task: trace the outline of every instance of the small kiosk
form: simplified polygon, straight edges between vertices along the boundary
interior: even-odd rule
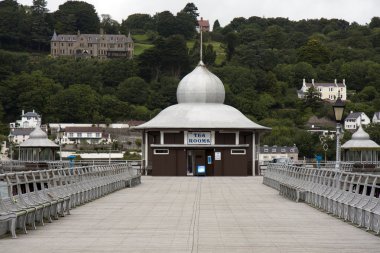
[[[56,154],[59,149],[59,145],[55,144],[53,141],[49,140],[47,134],[37,125],[35,129],[30,133],[29,139],[21,143],[19,147],[20,150],[19,155],[19,160],[23,161],[34,162],[47,161],[51,161],[55,160]]]
[[[365,132],[361,125],[356,132],[352,136],[351,140],[348,141],[341,146],[343,155],[343,160],[345,161],[361,163],[376,163],[380,160],[379,157],[380,146],[375,142],[370,139],[369,134]]]
[[[253,122],[235,108],[224,104],[225,96],[224,86],[220,79],[208,70],[201,60],[197,67],[180,81],[177,90],[177,99],[178,103],[163,110],[155,117],[149,121],[134,128],[141,130],[143,134],[143,154],[144,166],[151,170],[152,176],[196,176],[200,175],[211,176],[247,176],[258,175],[258,150],[261,134],[271,129]]]

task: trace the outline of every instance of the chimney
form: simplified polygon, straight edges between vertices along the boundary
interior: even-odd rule
[[[337,79],[334,79],[334,83],[337,84]]]
[[[78,37],[80,34],[80,30],[78,30],[77,33]]]
[[[33,108],[33,113],[35,113],[35,110]]]
[[[201,21],[203,21],[203,17],[201,17]]]
[[[103,35],[104,33],[104,29],[102,28],[100,28],[100,35]]]
[[[307,85],[306,84],[305,78],[303,78],[303,86]]]
[[[24,115],[24,110],[22,110],[22,115]]]
[[[345,87],[345,79],[343,79],[343,84]]]
[[[312,84],[314,87],[314,79],[312,79]]]

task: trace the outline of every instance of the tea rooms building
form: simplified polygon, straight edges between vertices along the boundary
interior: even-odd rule
[[[177,99],[178,103],[165,109],[152,119],[136,128],[143,132],[143,153],[144,165],[151,170],[153,176],[181,176],[194,175],[217,176],[249,176],[258,174],[258,165],[257,146],[259,148],[260,134],[271,129],[252,122],[239,111],[232,107],[224,104],[225,94],[224,86],[220,79],[209,71],[201,61],[195,69],[181,80],[177,89]]]

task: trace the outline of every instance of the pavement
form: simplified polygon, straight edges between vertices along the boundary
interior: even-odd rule
[[[302,203],[295,203],[278,195],[277,191],[262,184],[262,177],[142,177],[142,184],[134,188],[127,188],[72,210],[72,214],[25,234],[18,234],[18,239],[4,238],[0,239],[0,252],[8,253],[15,252],[170,252],[286,252],[380,252],[380,237],[365,231]]]

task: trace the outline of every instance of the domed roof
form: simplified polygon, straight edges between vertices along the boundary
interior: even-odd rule
[[[31,132],[28,139],[20,144],[20,147],[46,147],[57,148],[60,146],[56,144],[53,141],[49,140],[47,134],[37,125],[35,129]]]
[[[169,107],[160,112],[156,117],[145,123],[136,127],[136,129],[212,129],[225,129],[268,130],[271,129],[257,124],[249,119],[238,110],[233,107],[224,104],[212,103],[181,103]]]
[[[364,130],[361,125],[360,125],[359,129],[352,135],[352,140],[370,140],[370,137],[368,133],[364,131]]]
[[[44,139],[48,138],[47,134],[38,126],[30,133],[29,138],[32,139]]]
[[[224,103],[225,96],[225,92],[223,84],[221,80],[215,75],[208,70],[201,60],[197,67],[190,73],[183,78],[180,82],[177,89],[177,99],[178,103]]]
[[[358,129],[352,136],[351,140],[348,141],[341,146],[344,149],[356,148],[365,149],[379,149],[380,147],[377,143],[371,140],[369,134],[365,132],[361,125],[360,125]]]

